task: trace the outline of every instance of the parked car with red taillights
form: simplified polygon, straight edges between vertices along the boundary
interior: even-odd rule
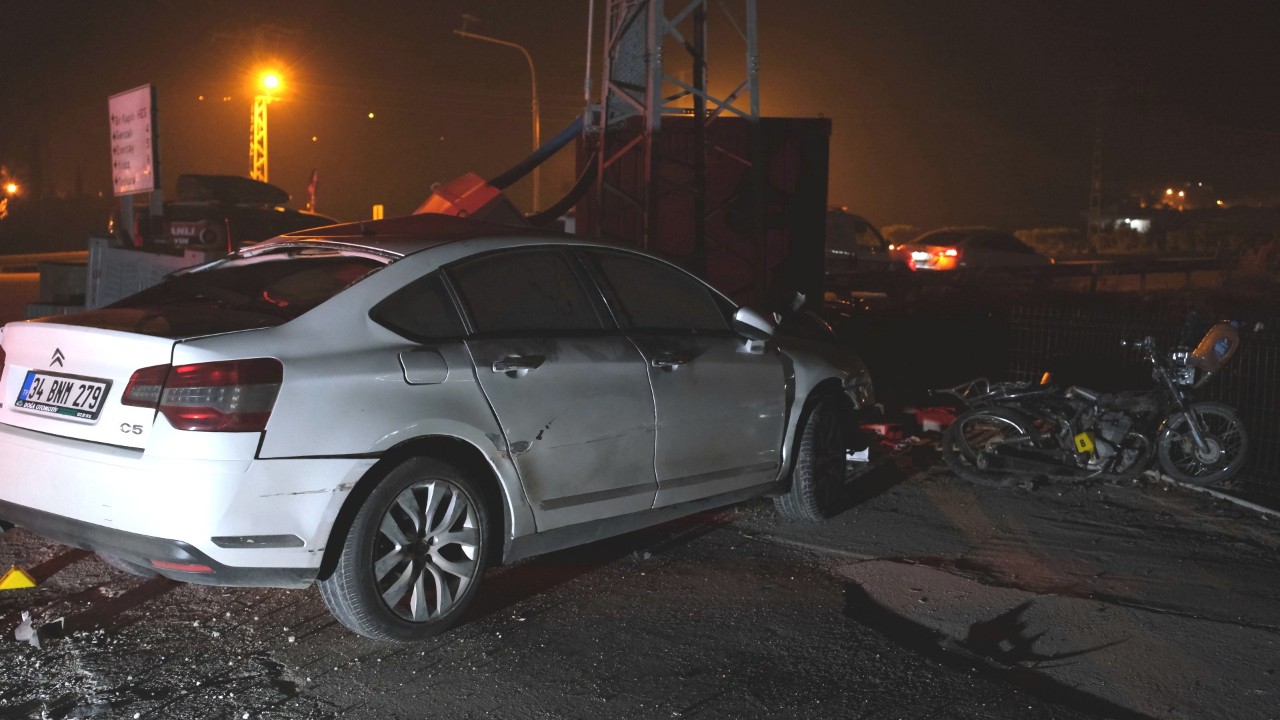
[[[1039,253],[1012,235],[987,228],[948,228],[928,232],[907,243],[898,246],[895,251],[911,270],[934,270],[941,271],[963,269],[1041,267],[1054,263],[1053,259]]]

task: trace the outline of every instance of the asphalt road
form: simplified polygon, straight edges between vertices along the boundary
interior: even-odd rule
[[[832,575],[848,580],[861,591],[858,613],[906,645],[970,661],[998,677],[1107,715],[1170,718],[1280,718],[1280,515],[1252,510],[1148,477],[1132,485],[1049,483],[1033,490],[977,488],[959,480],[929,460],[933,449],[917,449],[922,469],[903,482],[863,482],[873,496],[826,523],[808,526],[783,524],[763,514],[741,524],[830,557]]]
[[[928,450],[902,455],[851,484],[850,509],[826,524],[796,525],[778,522],[767,502],[753,503],[492,571],[470,621],[424,645],[386,646],[351,635],[328,616],[316,592],[209,588],[124,576],[86,553],[42,541],[18,529],[0,535],[0,568],[19,564],[41,580],[37,589],[0,591],[0,717],[305,718],[596,718],[891,718],[1276,717],[1280,574],[1273,563],[1280,541],[1274,519],[1161,486],[978,490],[932,466]],[[48,632],[62,618],[63,638],[48,636],[39,649],[12,639],[24,609]]]
[[[1280,718],[1280,519],[1154,482],[1131,486],[1047,486],[1034,490],[974,488],[941,470],[928,447],[902,451],[851,482],[847,510],[824,524],[779,523],[765,501],[494,570],[471,620],[447,635],[417,646],[383,646],[352,635],[330,618],[316,592],[209,588],[123,575],[87,553],[43,541],[21,530],[0,534],[0,571],[18,565],[38,578],[38,588],[0,591],[0,718],[463,718],[771,718],[783,716],[846,718]],[[0,322],[19,318],[39,293],[36,274],[0,273]],[[26,610],[45,636],[39,649],[13,638]]]
[[[311,718],[465,718],[773,718],[783,716],[831,718],[1073,718],[1089,716],[999,681],[931,659],[850,615],[847,583],[831,575],[811,554],[741,532],[729,510],[686,523],[524,563],[489,576],[483,605],[469,622],[450,634],[419,646],[380,645],[351,635],[329,618],[315,591],[221,590],[124,577],[89,556],[34,541],[19,530],[0,538],[0,564],[44,558],[39,574],[66,563],[34,589],[0,594],[0,624],[10,639],[0,646],[0,705],[6,717]],[[45,640],[39,649],[11,640],[24,607],[43,621],[65,617],[66,637]]]

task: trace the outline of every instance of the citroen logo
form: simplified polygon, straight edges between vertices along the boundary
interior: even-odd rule
[[[63,353],[60,348],[56,348],[51,358],[50,367],[55,365],[60,366],[64,366],[65,355]]]

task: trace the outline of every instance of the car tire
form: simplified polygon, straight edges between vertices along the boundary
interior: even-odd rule
[[[830,396],[817,399],[801,422],[797,456],[790,491],[774,498],[775,511],[785,520],[816,522],[830,517],[837,512],[846,472],[846,457],[849,413],[839,398]]]
[[[477,484],[454,465],[436,458],[410,458],[390,471],[361,506],[344,541],[333,573],[318,582],[321,597],[333,615],[346,627],[359,634],[381,641],[408,642],[423,639],[447,630],[461,620],[476,593],[489,562],[491,522],[485,495]]]

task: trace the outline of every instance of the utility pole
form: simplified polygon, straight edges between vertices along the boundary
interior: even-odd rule
[[[1091,245],[1095,237],[1103,231],[1101,215],[1102,161],[1103,115],[1106,94],[1105,90],[1098,90],[1095,118],[1095,133],[1092,163],[1090,198],[1089,202],[1087,235]]]
[[[535,152],[541,146],[540,135],[540,111],[535,67],[531,56],[527,49],[519,44],[467,31],[465,23],[478,21],[474,16],[464,15],[464,28],[452,31],[458,36],[487,42],[518,50],[522,53],[527,63],[531,79],[531,107],[532,145]],[[532,210],[536,212],[540,207],[540,166],[535,166],[532,172],[533,184]]]

